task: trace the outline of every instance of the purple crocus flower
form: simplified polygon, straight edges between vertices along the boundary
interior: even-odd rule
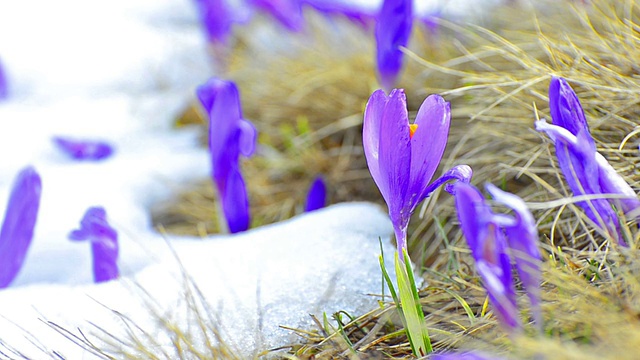
[[[250,156],[255,149],[256,131],[252,124],[242,118],[239,94],[237,87],[233,82],[213,78],[197,88],[197,94],[210,119],[209,145],[212,162],[212,177],[216,185],[229,231],[234,233],[246,230],[250,223],[248,196],[238,163],[240,154]]]
[[[209,40],[212,42],[222,43],[226,43],[229,35],[231,31],[231,27],[233,23],[233,17],[230,9],[227,0],[195,0],[196,5],[203,25]]]
[[[442,157],[447,141],[450,123],[450,105],[440,95],[431,95],[424,101],[419,110],[414,124],[409,124],[404,91],[395,89],[387,97],[382,89],[375,91],[371,96],[366,106],[363,127],[363,144],[369,170],[389,208],[389,213],[395,232],[398,250],[402,255],[402,249],[406,249],[407,228],[411,215],[419,203],[426,198],[438,187],[450,180],[458,180],[468,182],[472,174],[471,168],[466,165],[455,166],[434,182],[429,184]]]
[[[614,194],[625,198],[619,199],[593,199],[576,203],[584,210],[588,218],[603,229],[611,236],[618,239],[620,244],[625,245],[619,227],[619,220],[612,204],[628,213],[640,208],[640,201],[633,190],[611,166],[602,155],[596,151],[595,143],[589,131],[582,107],[575,93],[565,80],[557,77],[553,77],[550,84],[549,92],[550,110],[553,124],[549,124],[542,120],[535,122],[536,130],[545,132],[554,142],[559,166],[574,195]]]
[[[512,194],[503,191],[488,183],[487,189],[496,201],[512,209],[516,217],[493,213],[479,190],[470,184],[459,182],[453,185],[457,212],[461,227],[475,261],[478,273],[482,279],[499,322],[508,330],[519,332],[521,328],[516,301],[514,282],[512,276],[512,258],[532,305],[532,311],[535,323],[540,329],[541,323],[540,298],[540,285],[541,279],[540,260],[541,256],[537,247],[538,235],[535,222],[523,200]]]
[[[326,186],[324,181],[322,177],[318,175],[314,180],[311,185],[307,196],[305,208],[305,212],[309,212],[323,208],[326,204]]]
[[[412,0],[384,0],[382,7],[378,15],[376,24],[375,33],[377,49],[377,65],[379,80],[382,87],[386,90],[392,89],[401,71],[403,60],[403,54],[399,47],[406,47],[409,41],[412,29],[413,16],[412,11]]]
[[[80,241],[87,240],[91,241],[93,260],[93,267],[94,281],[97,283],[109,281],[117,278],[119,274],[117,262],[119,249],[118,244],[118,236],[116,230],[109,225],[105,209],[101,207],[91,207],[86,212],[80,224],[80,228],[72,231],[69,235],[69,239],[73,241]]]
[[[40,177],[33,167],[27,167],[20,171],[15,179],[5,213],[4,221],[0,230],[0,264],[0,288],[5,288],[14,280],[22,266],[33,237],[40,202],[42,185]]]
[[[482,279],[490,301],[495,311],[496,316],[501,324],[510,331],[519,331],[521,325],[518,314],[514,284],[512,276],[510,259],[507,250],[508,246],[502,230],[496,223],[496,219],[481,193],[472,185],[460,183],[454,185],[455,193],[455,201],[461,228],[474,258],[477,271]]]
[[[249,0],[254,7],[268,13],[280,22],[284,26],[291,31],[298,31],[302,29],[304,24],[304,20],[302,11],[301,0]]]
[[[68,155],[74,159],[79,160],[97,161],[102,160],[111,156],[113,152],[113,148],[107,143],[103,141],[74,139],[66,137],[57,136],[52,138],[53,142],[63,151]]]
[[[195,0],[200,19],[204,27],[207,36],[210,42],[223,44],[227,43],[231,30],[233,24],[246,21],[250,16],[248,10],[232,5],[229,0]]]

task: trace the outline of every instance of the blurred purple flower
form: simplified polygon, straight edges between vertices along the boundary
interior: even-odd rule
[[[326,186],[324,181],[322,177],[318,175],[314,180],[311,185],[307,196],[305,208],[305,212],[309,212],[323,208],[326,204]]]
[[[459,183],[454,185],[455,193],[455,202],[461,227],[475,261],[477,271],[483,281],[486,290],[499,322],[509,331],[519,331],[521,327],[516,301],[516,295],[512,276],[510,260],[507,250],[507,244],[502,229],[495,222],[494,216],[479,190],[468,184]]]
[[[86,212],[80,224],[80,229],[74,230],[69,234],[69,239],[73,241],[80,241],[87,240],[91,241],[93,261],[93,267],[94,281],[98,283],[112,280],[117,278],[119,274],[117,262],[119,249],[118,244],[118,236],[116,230],[108,224],[106,212],[103,207],[91,207]]]
[[[363,132],[363,144],[369,170],[389,209],[389,213],[395,232],[398,250],[400,254],[406,247],[407,228],[411,215],[419,203],[426,198],[438,187],[450,180],[470,181],[472,173],[471,168],[466,165],[455,166],[434,182],[429,184],[441,159],[447,142],[450,123],[450,105],[440,95],[431,95],[424,101],[419,110],[414,124],[409,124],[405,95],[403,90],[394,89],[388,96],[381,90],[374,91],[367,104],[364,115]]]
[[[303,3],[310,6],[315,9],[315,10],[328,16],[342,15],[352,22],[362,26],[362,27],[367,28],[371,22],[372,23],[376,16],[373,12],[367,12],[367,10],[361,6],[354,5],[340,0],[303,0]]]
[[[620,232],[618,216],[611,205],[615,205],[625,212],[633,212],[640,207],[640,201],[634,191],[612,167],[603,156],[596,151],[595,143],[589,131],[582,107],[574,91],[564,79],[553,77],[550,84],[549,93],[550,110],[553,124],[549,124],[542,120],[535,122],[536,130],[545,132],[554,142],[559,166],[568,184],[575,196],[585,195],[606,194],[622,195],[624,199],[595,199],[577,202],[591,220],[602,228],[611,236],[617,239],[621,245],[626,245]]]
[[[532,311],[535,323],[540,329],[541,323],[540,298],[540,285],[541,279],[540,260],[541,256],[537,247],[538,237],[537,229],[533,218],[522,199],[514,195],[500,190],[491,184],[487,184],[487,189],[496,201],[512,209],[516,217],[493,213],[478,189],[469,184],[459,182],[454,184],[455,202],[461,227],[475,261],[478,273],[482,279],[499,322],[510,332],[520,332],[522,327],[517,308],[514,282],[512,276],[512,258],[532,305]]]
[[[235,233],[248,229],[250,219],[248,197],[244,181],[240,172],[239,163],[239,155],[250,156],[255,149],[256,131],[252,124],[242,118],[242,114],[238,89],[233,82],[213,78],[197,88],[197,94],[210,119],[209,147],[212,161],[212,177],[216,185],[229,231]]]
[[[503,358],[481,354],[474,352],[464,352],[462,353],[447,353],[435,354],[430,357],[431,360],[500,360]]]
[[[519,197],[513,194],[503,191],[491,184],[487,184],[486,189],[491,195],[495,201],[513,210],[515,217],[513,222],[504,220],[502,225],[506,233],[511,255],[515,261],[517,271],[523,286],[525,288],[531,304],[533,319],[539,330],[542,330],[542,314],[540,306],[541,262],[542,255],[537,245],[539,237],[535,220],[523,200]]]
[[[4,99],[8,97],[8,87],[7,80],[2,63],[1,61],[0,63],[0,100]]]
[[[302,29],[304,25],[304,20],[302,11],[301,0],[249,0],[250,3],[256,8],[268,13],[281,23],[284,26],[291,31],[298,31]]]
[[[108,143],[101,141],[72,139],[72,138],[57,136],[52,138],[53,142],[64,152],[74,159],[79,160],[86,160],[93,161],[102,160],[111,156],[113,152],[113,148]]]
[[[246,21],[250,15],[250,11],[245,7],[234,6],[229,0],[195,0],[199,16],[210,42],[217,43],[226,44],[228,40],[231,30],[233,24]]]
[[[402,67],[403,63],[403,54],[399,47],[404,47],[408,44],[412,29],[413,16],[412,9],[412,0],[383,0],[383,4],[377,19],[375,31],[377,50],[377,66],[380,84],[387,91],[394,87]]]
[[[33,167],[27,167],[20,171],[15,179],[6,209],[4,219],[0,233],[0,276],[0,288],[6,288],[16,277],[22,266],[32,239],[37,218],[41,195],[41,178]]]

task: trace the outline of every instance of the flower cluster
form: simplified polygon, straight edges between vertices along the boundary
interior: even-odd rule
[[[117,262],[119,252],[117,231],[108,224],[106,212],[103,207],[91,207],[86,212],[80,223],[80,228],[69,233],[69,239],[73,241],[82,241],[87,240],[91,242],[92,253],[93,257],[93,267],[94,281],[97,283],[109,281],[118,278],[119,272]]]
[[[289,31],[297,32],[303,29],[305,25],[303,13],[303,7],[308,6],[324,14],[329,15],[339,14],[359,24],[366,25],[374,16],[362,8],[345,2],[326,0],[246,0],[242,1],[218,0],[195,0],[195,4],[205,31],[210,42],[214,43],[227,44],[233,25],[246,22],[251,18],[256,11],[268,14]]]
[[[611,198],[596,198],[577,202],[591,221],[606,232],[611,237],[618,240],[621,245],[625,245],[620,229],[620,221],[614,208],[620,209],[627,213],[634,213],[637,218],[636,210],[640,208],[640,201],[633,190],[613,168],[602,155],[596,151],[595,143],[592,137],[581,105],[576,94],[567,82],[563,78],[553,77],[549,89],[549,103],[552,120],[552,124],[548,124],[545,120],[540,120],[535,123],[537,131],[543,131],[551,138],[555,145],[558,164],[570,188],[575,196],[609,194]]]
[[[217,189],[223,212],[226,218],[228,229],[231,233],[235,233],[246,230],[249,226],[250,221],[248,197],[244,181],[239,166],[239,155],[251,156],[255,149],[256,131],[251,123],[242,118],[242,114],[238,89],[233,82],[213,78],[197,88],[197,95],[209,118],[209,147],[211,155],[212,177]]]
[[[537,228],[533,217],[527,208],[523,200],[515,195],[505,192],[490,184],[486,186],[487,191],[492,195],[495,201],[511,209],[516,213],[514,217],[493,213],[479,190],[470,184],[458,182],[453,187],[456,207],[461,228],[474,258],[478,273],[482,279],[491,303],[496,311],[496,315],[502,325],[510,331],[519,331],[521,327],[516,300],[515,286],[512,274],[512,263],[514,263],[523,286],[529,297],[535,324],[541,327],[540,292],[541,273],[540,268],[541,256],[537,246],[538,238]]]
[[[471,168],[466,165],[455,166],[434,182],[430,182],[442,158],[447,141],[450,124],[450,104],[438,95],[431,95],[423,102],[413,124],[409,123],[404,90],[394,89],[388,96],[381,90],[374,91],[365,108],[363,127],[363,144],[368,167],[373,178],[389,208],[389,214],[395,230],[398,252],[402,255],[402,249],[406,249],[407,228],[411,215],[419,203],[430,195],[434,190],[448,181],[455,179],[466,182],[470,180],[472,173]]]

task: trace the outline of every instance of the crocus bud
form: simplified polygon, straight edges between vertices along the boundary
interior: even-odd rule
[[[69,233],[69,239],[73,241],[83,241],[87,240],[91,242],[93,261],[93,267],[94,281],[98,283],[112,280],[117,278],[119,274],[117,262],[119,249],[118,246],[118,236],[116,230],[108,224],[106,212],[103,207],[91,207],[86,212],[80,224],[80,228]]]
[[[305,212],[308,212],[323,208],[326,204],[326,186],[324,181],[322,177],[318,175],[314,180],[311,185],[307,197],[305,207]]]
[[[0,279],[0,288],[6,288],[15,278],[22,266],[33,237],[34,229],[36,223],[41,195],[41,178],[33,167],[28,167],[19,172],[15,179],[9,200],[5,211],[5,215],[0,234]]]

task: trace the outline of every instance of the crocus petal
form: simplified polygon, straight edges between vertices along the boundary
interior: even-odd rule
[[[247,120],[241,119],[239,123],[238,123],[241,134],[239,140],[239,147],[240,153],[246,157],[250,156],[254,153],[256,144],[257,136],[257,131],[253,124]]]
[[[84,140],[74,139],[66,137],[57,136],[52,138],[53,142],[58,146],[58,148],[74,159],[79,160],[83,160],[96,161],[105,159],[109,157],[113,154],[113,149],[111,145],[104,141],[92,140]]]
[[[86,240],[91,241],[93,264],[94,281],[97,283],[108,281],[115,279],[119,276],[119,272],[117,262],[119,250],[117,231],[108,224],[106,210],[101,207],[91,207],[86,212],[80,224],[80,229],[74,230],[69,234],[69,239],[75,241],[81,241]]]
[[[501,229],[490,221],[493,215],[480,192],[473,186],[462,182],[458,182],[453,185],[455,195],[456,207],[461,228],[476,262],[476,269],[481,278],[495,312],[496,316],[501,324],[510,331],[519,331],[521,325],[519,320],[514,286],[512,277],[510,260],[507,251],[507,244]]]
[[[214,157],[218,157],[225,153],[228,139],[233,136],[242,118],[241,113],[239,94],[236,85],[232,82],[212,78],[205,84],[197,88],[197,93],[202,103],[210,118],[209,141],[209,147],[211,152]],[[227,156],[238,159],[236,154],[230,154],[226,151]]]
[[[364,111],[363,132],[363,145],[368,167],[373,179],[386,201],[388,198],[389,187],[386,176],[383,177],[380,171],[379,144],[382,135],[381,130],[381,124],[383,120],[384,109],[387,103],[388,99],[383,90],[377,90],[372,94],[367,103]]]
[[[209,115],[211,111],[217,94],[225,85],[225,81],[215,78],[211,78],[205,83],[201,85],[196,88],[196,94],[203,107]]]
[[[456,180],[460,182],[469,183],[472,177],[473,172],[471,168],[467,165],[456,165],[443,174],[442,176],[432,183],[425,188],[424,193],[419,197],[423,199],[427,198],[431,193],[444,184],[452,180]],[[451,183],[445,186],[445,190],[452,194],[456,194],[454,188]]]
[[[634,210],[640,208],[640,201],[634,190],[629,185],[615,170],[600,153],[596,153],[596,161],[598,165],[599,183],[601,188],[604,193],[622,195],[627,197],[623,199],[616,199],[612,201],[621,205],[622,210],[626,213],[634,212]],[[640,214],[636,214],[637,217]]]
[[[516,216],[516,220],[515,224],[505,227],[509,246],[513,253],[515,258],[518,273],[532,305],[534,319],[539,328],[542,324],[542,318],[540,306],[541,263],[541,256],[538,246],[538,233],[535,221],[531,213],[522,199],[515,195],[501,190],[491,184],[487,184],[486,189],[492,196],[494,200],[512,209]]]
[[[375,91],[366,105],[363,128],[363,142],[367,161],[370,171],[388,206],[392,221],[400,226],[399,222],[400,216],[404,207],[410,171],[411,155],[408,115],[406,104],[406,98],[403,91],[395,89],[387,98],[382,90]],[[403,221],[405,226],[408,221],[409,214],[405,214]]]
[[[566,129],[575,136],[581,131],[589,132],[588,125],[584,115],[583,109],[577,96],[565,79],[554,76],[551,80],[549,90],[549,102],[551,115],[553,124]]]
[[[490,215],[490,210],[479,190],[475,187],[469,184],[461,182],[455,182],[453,186],[455,194],[455,206],[462,231],[466,239],[470,249],[478,248],[482,238],[486,237],[487,227],[481,225],[486,222]]]
[[[8,87],[7,80],[1,61],[0,64],[0,100],[4,99],[8,97]]]
[[[417,128],[411,140],[411,162],[410,179],[409,183],[411,187],[409,193],[418,195],[413,198],[412,209],[424,199],[427,188],[441,160],[447,143],[450,124],[450,104],[438,95],[431,95],[425,99],[421,106],[416,117],[415,123]]]
[[[256,131],[252,124],[242,118],[242,114],[238,89],[233,82],[213,78],[197,89],[197,95],[209,116],[209,126],[210,130],[209,145],[211,154],[212,172],[212,177],[218,189],[222,206],[230,232],[236,232],[246,230],[249,225],[248,198],[244,181],[240,172],[238,162],[240,153],[248,156],[252,154],[255,148]]]
[[[377,49],[377,66],[380,83],[384,89],[388,90],[393,87],[402,68],[403,54],[399,47],[406,47],[411,34],[413,17],[412,10],[412,0],[384,0],[382,7],[377,19],[375,33]]]
[[[323,208],[326,203],[326,186],[324,181],[322,177],[318,175],[314,180],[311,185],[307,196],[305,208],[305,212],[308,212]]]
[[[251,0],[252,5],[268,13],[281,23],[284,26],[291,31],[298,31],[303,28],[304,22],[300,0]]]
[[[227,0],[195,0],[200,18],[210,42],[226,43],[230,34],[233,21],[233,15]]]
[[[406,99],[403,90],[394,89],[390,94],[382,115],[381,128],[381,134],[379,142],[379,163],[381,175],[386,177],[385,181],[388,185],[388,198],[385,198],[391,219],[397,234],[407,227],[411,214],[406,205],[407,201],[407,194],[409,185],[411,157],[410,137]],[[399,250],[406,239],[397,239]]]
[[[19,172],[14,182],[5,213],[4,219],[0,233],[0,264],[0,288],[6,288],[14,279],[21,268],[32,240],[38,213],[42,186],[40,177],[33,167],[27,167]]]
[[[507,251],[506,242],[501,230],[495,226],[489,225],[488,237],[483,239],[477,252],[476,268],[483,281],[484,286],[487,291],[490,300],[495,310],[495,314],[501,324],[510,331],[519,331],[521,327],[516,301],[516,297],[511,270],[511,263]]]
[[[235,233],[247,230],[250,224],[249,205],[247,193],[244,181],[240,173],[237,169],[233,169],[229,174],[224,191],[221,195],[222,206],[228,225],[230,233]]]
[[[575,136],[566,129],[555,125],[548,124],[543,120],[535,122],[536,130],[546,132],[555,143],[558,163],[567,183],[575,195],[603,194],[599,181],[599,166],[596,159],[595,143],[587,132],[581,131]],[[585,212],[586,216],[613,237],[617,239],[624,246],[624,241],[620,233],[617,216],[610,203],[607,199],[594,199],[587,201],[576,202]]]
[[[242,122],[239,93],[235,84],[231,82],[224,82],[223,86],[217,94],[210,113],[210,139],[209,143],[211,154],[223,154],[222,149],[228,146],[226,142],[231,138],[236,136],[235,133]],[[237,159],[237,155],[233,153],[232,158],[234,155]]]

